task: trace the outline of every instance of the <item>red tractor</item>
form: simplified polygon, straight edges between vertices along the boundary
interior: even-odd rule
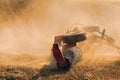
[[[57,67],[60,69],[69,69],[70,67],[81,59],[81,55],[82,53],[80,49],[80,48],[77,47],[76,43],[79,42],[86,40],[86,34],[85,33],[77,32],[79,33],[74,33],[58,36],[56,36],[54,42],[52,51],[53,53],[53,55],[56,61]]]

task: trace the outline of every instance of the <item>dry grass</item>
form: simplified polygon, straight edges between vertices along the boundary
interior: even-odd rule
[[[66,71],[62,71],[55,69],[51,69],[50,66],[43,66],[43,68],[39,69],[40,68],[36,68],[24,66],[15,66],[11,65],[13,66],[6,65],[0,66],[0,80],[120,80],[120,63],[119,59],[118,61],[103,63],[99,63],[95,62],[85,61],[84,60],[80,62],[72,67],[70,70]]]

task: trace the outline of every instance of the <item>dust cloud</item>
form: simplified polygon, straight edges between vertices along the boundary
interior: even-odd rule
[[[85,0],[0,0],[0,53],[2,58],[1,58],[0,62],[3,63],[11,64],[10,63],[8,59],[10,58],[11,61],[15,62],[15,64],[19,63],[19,60],[21,65],[23,61],[30,62],[27,64],[36,63],[35,65],[39,64],[45,61],[46,60],[48,60],[48,56],[51,55],[51,49],[54,38],[54,36],[62,34],[64,34],[68,28],[72,28],[71,27],[70,25],[75,24],[94,25],[100,26],[101,30],[105,28],[107,30],[106,34],[108,34],[113,37],[116,41],[117,42],[114,43],[119,44],[120,39],[119,35],[120,35],[119,29],[120,23],[119,24],[120,16],[120,6],[119,6],[108,1],[95,0],[91,1]],[[102,55],[101,53],[109,53],[113,54],[114,51],[108,51],[112,49],[110,47],[106,48],[109,50],[104,50],[104,48],[99,48],[98,46],[98,49],[93,53],[99,53]],[[18,62],[14,60],[16,60],[15,55],[19,56],[23,56],[22,57],[18,58]],[[28,55],[29,57],[30,58],[25,57],[24,56],[24,55]],[[84,27],[80,25],[79,28]],[[32,54],[34,58],[31,58]],[[29,60],[24,60],[23,58],[27,59]],[[92,48],[94,49],[96,45]]]

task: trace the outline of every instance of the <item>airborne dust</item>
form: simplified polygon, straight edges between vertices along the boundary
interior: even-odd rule
[[[0,0],[0,56],[0,64],[9,65],[21,65],[39,67],[44,64],[49,60],[49,56],[51,55],[51,49],[54,38],[54,36],[63,34],[65,33],[67,29],[74,27],[70,25],[75,24],[83,24],[88,26],[91,25],[96,25],[100,27],[102,29],[106,28],[106,34],[107,34],[113,38],[114,38],[115,42],[115,44],[119,45],[120,37],[119,38],[120,32],[120,27],[119,29],[120,23],[119,24],[120,18],[120,6],[114,2],[114,3],[109,1],[109,0],[104,1],[98,0],[89,1],[85,0]],[[83,54],[84,58],[92,61],[96,61],[96,59],[98,59],[103,62],[105,60],[114,60],[120,56],[120,55],[117,50],[111,46],[104,44],[100,45],[100,42],[91,44],[91,42],[87,41],[85,42],[87,43],[83,42],[83,48],[81,45],[81,47],[86,53]],[[78,25],[79,28],[83,27],[82,25]],[[88,45],[90,49],[86,48]],[[87,45],[85,44],[88,43]]]

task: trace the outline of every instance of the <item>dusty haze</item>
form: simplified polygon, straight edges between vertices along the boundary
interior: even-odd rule
[[[1,59],[1,63],[8,62],[6,57],[5,56],[9,57],[10,56],[21,55],[25,56],[25,54],[30,54],[29,57],[33,57],[30,55],[39,55],[38,57],[34,56],[34,58],[29,58],[26,61],[26,57],[24,57],[26,62],[31,60],[34,59],[33,63],[37,63],[41,61],[44,62],[39,58],[42,58],[42,56],[47,56],[51,54],[51,48],[54,38],[54,36],[62,34],[64,34],[68,28],[72,28],[71,27],[70,25],[74,24],[94,25],[100,26],[102,30],[103,29],[105,28],[107,32],[106,33],[113,37],[116,41],[117,42],[114,43],[119,44],[120,39],[119,34],[120,36],[120,14],[120,6],[118,2],[112,2],[108,0],[100,1],[102,0],[91,0],[93,1],[83,0],[0,0],[0,52],[2,56],[3,62]],[[120,55],[115,51],[117,50],[110,48],[112,47],[107,47],[105,51],[104,49],[106,45],[100,48],[98,47],[94,52],[97,54],[103,55],[100,53],[111,53],[109,54]],[[24,60],[22,56],[19,61],[22,59]],[[79,28],[84,26],[80,25],[79,27]],[[22,65],[22,60],[21,63]]]

